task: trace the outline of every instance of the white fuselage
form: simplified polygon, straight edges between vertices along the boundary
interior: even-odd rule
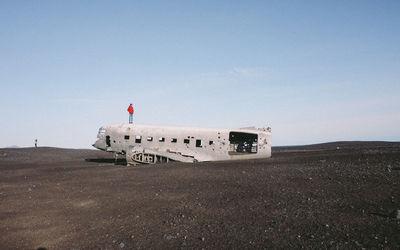
[[[228,160],[245,159],[266,158],[271,157],[271,133],[269,129],[258,129],[254,128],[240,129],[220,129],[208,128],[186,127],[162,126],[127,124],[121,124],[101,127],[98,134],[98,139],[93,146],[102,150],[124,154],[131,150],[144,149],[150,150],[160,155],[166,155],[177,154],[180,158],[185,157],[193,159],[196,161],[209,161]]]

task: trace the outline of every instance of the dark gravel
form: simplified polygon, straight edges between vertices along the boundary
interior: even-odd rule
[[[269,159],[228,162],[214,162],[190,164],[174,163],[160,165],[128,167],[121,165],[114,165],[109,154],[97,151],[48,148],[0,149],[0,249],[36,249],[40,247],[50,249],[75,249],[190,248],[220,249],[275,248],[340,248],[359,248],[400,249],[400,219],[395,218],[400,205],[400,143],[370,142],[339,142],[319,145],[273,148],[273,158]]]

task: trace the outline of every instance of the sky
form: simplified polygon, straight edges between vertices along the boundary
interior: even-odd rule
[[[128,123],[128,103],[133,103],[135,110],[134,123],[141,124],[228,128],[252,127],[272,127],[272,145],[295,145],[348,140],[373,140],[400,141],[400,1],[352,1],[284,1],[173,1],[4,1],[0,2],[0,147],[18,146],[22,147],[33,146],[36,138],[40,146],[76,148],[91,148],[101,125]]]

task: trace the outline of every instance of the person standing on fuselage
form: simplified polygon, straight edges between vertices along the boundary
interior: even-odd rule
[[[131,103],[127,110],[129,113],[129,123],[131,124],[133,123],[133,119],[134,109],[132,105]]]

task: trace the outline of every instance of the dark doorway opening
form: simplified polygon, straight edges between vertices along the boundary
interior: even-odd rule
[[[106,143],[107,147],[111,147],[111,143],[110,136],[106,136]]]
[[[228,154],[252,154],[257,153],[258,137],[258,135],[256,134],[240,132],[230,132],[229,136],[230,146]]]

